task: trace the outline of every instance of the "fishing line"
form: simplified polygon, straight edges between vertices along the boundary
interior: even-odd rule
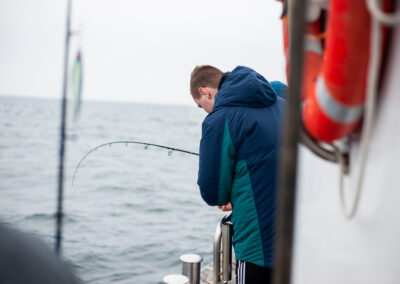
[[[99,145],[93,148],[84,155],[76,166],[72,180],[72,186],[74,185],[74,181],[77,173],[81,165],[86,158],[87,157],[93,152],[100,148],[107,146],[111,146],[113,144],[124,144],[126,145],[131,144],[135,144],[144,145],[144,149],[147,150],[149,146],[168,150],[168,155],[171,156],[173,151],[180,152],[196,156],[199,156],[199,154],[194,152],[189,151],[168,146],[160,145],[151,143],[135,141],[112,141],[114,142],[110,142]]]

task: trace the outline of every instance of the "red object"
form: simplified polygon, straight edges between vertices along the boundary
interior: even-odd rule
[[[366,1],[358,0],[331,0],[329,10],[324,49],[323,53],[321,40],[309,39],[309,36],[318,35],[320,22],[308,23],[307,30],[308,37],[305,38],[304,76],[303,83],[303,121],[308,132],[318,140],[328,142],[339,139],[351,133],[361,120],[366,91],[367,73],[369,64],[370,44],[370,27],[371,23],[370,16],[366,6]],[[288,53],[288,33],[287,20],[283,20],[285,54],[287,61],[287,71],[289,66]],[[309,48],[310,44],[315,47],[317,42],[321,44],[321,52],[319,53],[316,48]]]

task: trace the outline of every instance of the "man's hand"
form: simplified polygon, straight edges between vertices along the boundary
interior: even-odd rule
[[[219,206],[217,207],[223,211],[230,211],[232,210],[232,206],[231,202],[226,203],[228,204],[221,206]]]

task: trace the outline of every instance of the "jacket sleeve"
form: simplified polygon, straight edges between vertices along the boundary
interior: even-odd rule
[[[203,122],[202,131],[202,138],[200,144],[199,172],[198,179],[198,183],[203,200],[210,205],[224,205],[230,201],[232,183],[234,175],[235,157],[235,151],[229,131],[228,120],[226,119],[218,122],[214,121],[211,123]]]

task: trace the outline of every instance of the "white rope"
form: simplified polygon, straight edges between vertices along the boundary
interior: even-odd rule
[[[380,67],[381,49],[382,33],[380,23],[381,20],[371,11],[372,17],[370,51],[371,49],[370,55],[367,86],[366,93],[366,104],[364,112],[364,117],[361,137],[360,154],[360,164],[354,199],[349,211],[346,205],[344,194],[344,188],[343,184],[344,176],[344,170],[345,164],[342,155],[337,147],[333,146],[340,165],[340,179],[339,183],[340,193],[340,200],[343,214],[347,219],[351,219],[356,213],[361,195],[369,149],[369,144],[375,116],[376,108],[376,101],[378,89],[378,84]],[[374,2],[376,4],[375,0],[368,0],[368,3]],[[380,10],[378,6],[375,7]]]
[[[367,6],[372,16],[380,22],[392,26],[400,23],[400,12],[399,12],[392,14],[386,13],[381,10],[381,5],[380,7],[381,0],[371,0],[367,0]],[[378,2],[379,1],[379,5]]]

